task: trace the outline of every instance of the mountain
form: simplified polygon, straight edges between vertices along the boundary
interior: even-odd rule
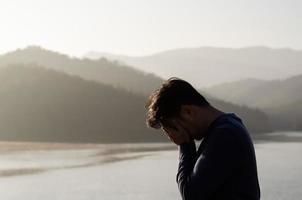
[[[134,93],[149,94],[155,88],[159,86],[162,81],[163,80],[153,74],[144,72],[125,65],[119,64],[116,62],[111,62],[106,59],[91,60],[87,59],[72,58],[66,55],[56,52],[44,49],[37,46],[30,46],[24,49],[20,49],[0,56],[0,66],[4,67],[8,65],[23,63],[21,64],[31,64],[40,65],[47,68],[52,69],[66,73],[70,75],[76,75],[88,80],[92,80],[116,87],[120,87]]]
[[[100,143],[115,142],[144,142],[167,141],[167,139],[155,131],[146,127],[145,122],[145,106],[146,97],[141,95],[135,95],[125,90],[116,88],[93,81],[88,81],[76,76],[72,76],[56,71],[35,66],[15,66],[0,68],[0,140],[7,140],[30,141],[83,142],[96,142]]]
[[[298,75],[282,80],[263,81],[265,80],[249,79],[216,85],[211,87],[203,88],[204,91],[217,98],[223,99],[237,104],[264,109],[272,108],[290,104],[302,100],[302,93],[300,92],[302,87],[302,75]]]
[[[302,101],[301,99],[297,101],[296,102],[285,105],[278,107],[274,108],[270,108],[266,109],[266,113],[268,113],[271,117],[272,118],[276,118],[283,122],[280,123],[284,122],[284,121],[290,124],[291,126],[290,128],[293,130],[297,130],[301,131],[302,129]],[[278,124],[271,124],[274,125],[276,127],[281,126]]]
[[[142,72],[136,69],[103,59],[95,60],[72,58],[57,52],[47,50],[40,47],[33,46],[24,49],[20,49],[0,56],[0,96],[3,108],[0,126],[0,132],[6,136],[1,139],[18,139],[21,133],[25,131],[24,140],[34,139],[39,140],[86,141],[95,140],[99,142],[116,141],[114,142],[124,141],[166,141],[166,138],[154,136],[145,136],[140,133],[154,133],[146,128],[144,123],[145,113],[144,106],[148,95],[161,84],[164,80],[154,75]],[[245,122],[252,134],[271,131],[274,127],[271,126],[267,117],[262,111],[221,101],[209,96],[209,100],[222,110],[238,114]],[[117,139],[116,132],[125,132],[131,134]],[[95,134],[101,130],[111,135],[107,137]],[[119,116],[116,124],[112,125],[113,113]],[[83,99],[87,85],[94,89],[87,89],[87,97]],[[88,134],[87,139],[82,135],[91,129],[92,134]],[[65,137],[74,132],[75,136],[69,139]],[[54,131],[54,138],[50,138],[50,131]],[[101,112],[100,108],[104,109],[107,112]],[[111,106],[104,107],[103,103]],[[107,120],[107,113],[111,112]]]
[[[141,70],[159,75],[160,77],[167,78],[173,76],[180,77],[191,82],[195,87],[202,88],[227,82],[231,82],[249,78],[254,79],[262,79],[266,80],[281,79],[287,78],[294,75],[302,73],[302,50],[282,49],[275,49],[258,46],[260,47],[235,48],[218,48],[208,47],[194,48],[176,49],[162,52],[147,56],[137,57],[133,57],[93,52],[87,53],[84,57],[95,59],[103,57],[133,66]]]
[[[302,95],[301,91],[302,85],[302,74],[288,78],[276,80],[268,81],[253,79],[249,79],[221,84],[210,87],[204,88],[202,89],[209,94],[217,98],[222,99],[236,104],[243,105],[260,109],[267,113],[270,117],[277,120],[274,126],[285,126],[280,124],[280,121],[287,121],[290,125],[290,129],[297,129],[302,130]]]
[[[77,76],[72,76],[64,73],[34,65],[12,65],[0,69],[0,140],[21,141],[73,142],[89,142],[93,143],[124,142],[143,142],[168,141],[168,139],[155,130],[146,127],[145,120],[145,104],[147,97],[143,95],[134,94],[127,91],[93,81],[85,80]],[[238,114],[245,122],[252,134],[263,132],[267,132],[271,130],[267,117],[264,113],[258,110],[245,107],[240,107],[221,101],[209,98],[210,102],[221,109]]]

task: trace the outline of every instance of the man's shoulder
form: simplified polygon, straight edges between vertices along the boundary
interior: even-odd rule
[[[216,128],[224,128],[233,129],[239,131],[247,131],[245,125],[243,123],[242,119],[234,113],[225,113],[219,120],[217,124]]]
[[[233,113],[228,113],[220,119],[218,123],[217,122],[215,127],[213,127],[213,128],[209,134],[210,137],[218,139],[218,138],[223,139],[225,139],[229,141],[232,140],[235,142],[240,143],[252,143],[249,131],[247,129],[240,118],[236,115]]]
[[[249,134],[249,133],[242,120],[242,119],[235,114],[233,113],[226,113],[219,119],[215,126],[212,130],[213,132],[217,131],[221,131],[224,130],[228,132],[237,133],[239,132]]]

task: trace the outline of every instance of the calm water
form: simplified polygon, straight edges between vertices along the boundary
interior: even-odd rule
[[[105,145],[91,146],[83,148],[53,149],[46,150],[42,148],[11,151],[7,150],[0,153],[0,197],[4,200],[107,200],[130,200],[179,199],[175,177],[177,166],[178,153],[173,145],[166,146],[162,144],[151,144],[129,145]],[[262,192],[262,200],[300,200],[302,196],[302,142],[260,142],[255,145],[257,154],[259,175]],[[163,149],[160,151],[153,151],[157,149]]]

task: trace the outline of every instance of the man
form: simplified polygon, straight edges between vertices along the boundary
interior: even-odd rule
[[[176,180],[183,200],[260,200],[260,194],[255,153],[252,141],[247,130],[239,117],[233,113],[226,113],[215,108],[199,93],[186,81],[176,78],[170,78],[160,88],[150,95],[149,100],[146,106],[148,110],[146,122],[150,127],[162,130],[174,143],[178,145],[179,153],[179,165]],[[195,144],[194,140],[202,140],[197,150]]]

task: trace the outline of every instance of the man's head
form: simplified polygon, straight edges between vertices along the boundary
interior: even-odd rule
[[[147,103],[146,108],[148,109],[146,122],[148,126],[156,129],[165,128],[175,129],[175,123],[177,123],[183,127],[187,132],[192,139],[200,139],[200,132],[206,129],[207,124],[200,123],[203,117],[203,111],[211,107],[209,102],[196,90],[187,82],[178,78],[173,77],[164,82],[160,88],[155,91],[151,94]]]

